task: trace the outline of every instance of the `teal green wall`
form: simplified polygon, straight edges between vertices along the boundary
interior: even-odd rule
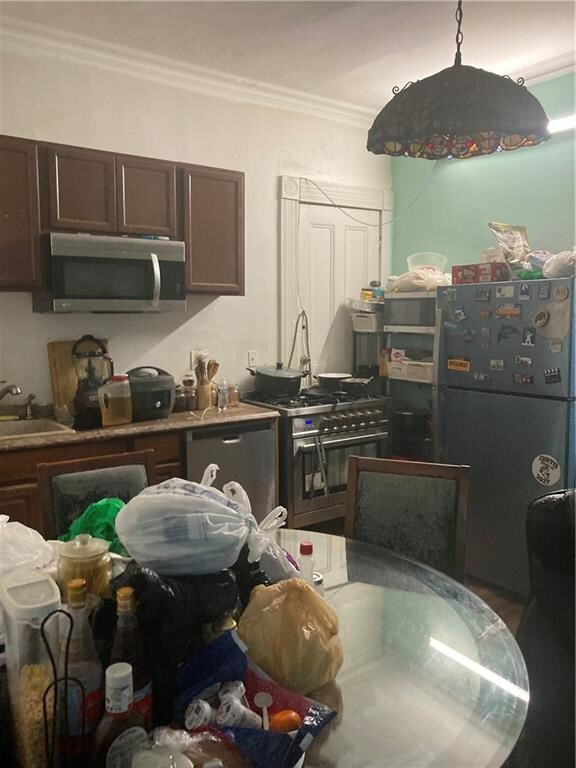
[[[487,225],[490,220],[527,225],[529,243],[535,249],[557,251],[572,247],[576,243],[575,224],[575,134],[573,130],[553,135],[549,141],[539,146],[464,160],[440,160],[427,188],[406,214],[393,224],[392,271],[396,274],[406,271],[406,256],[419,251],[439,251],[447,257],[450,265],[477,262],[481,250],[497,243]],[[391,159],[395,214],[401,212],[421,191],[433,168],[433,163],[427,160],[400,157]],[[575,114],[575,74],[569,74],[534,86],[529,89],[540,101],[550,119]]]

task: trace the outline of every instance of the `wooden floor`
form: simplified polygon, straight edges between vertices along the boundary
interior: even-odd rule
[[[468,577],[465,581],[465,585],[481,599],[492,608],[492,610],[500,616],[513,634],[515,634],[521,618],[523,608],[523,604],[517,597],[490,585],[475,580]]]

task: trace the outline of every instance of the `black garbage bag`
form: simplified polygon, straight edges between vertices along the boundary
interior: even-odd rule
[[[149,569],[139,567],[135,561],[131,561],[124,572],[110,583],[114,594],[119,587],[130,586],[134,588],[137,601],[137,618],[152,671],[154,703],[154,718],[156,725],[170,723],[175,691],[175,673],[177,665],[199,651],[204,645],[202,625],[216,622],[225,616],[241,612],[248,601],[252,588],[259,584],[270,584],[268,579],[257,563],[248,563],[248,550],[245,545],[237,562],[233,567],[214,574],[172,577],[161,576]],[[107,636],[109,645],[115,632],[109,606],[100,616],[98,632],[95,628],[95,635],[101,637],[98,646],[103,659],[106,655],[106,642],[102,640],[102,635]]]

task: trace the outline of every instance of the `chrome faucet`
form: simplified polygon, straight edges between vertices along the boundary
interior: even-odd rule
[[[21,394],[23,392],[19,386],[12,384],[10,384],[0,390],[0,400],[8,394],[16,396]]]
[[[31,392],[26,398],[24,403],[26,408],[25,419],[29,420],[33,419],[32,402],[37,396]]]

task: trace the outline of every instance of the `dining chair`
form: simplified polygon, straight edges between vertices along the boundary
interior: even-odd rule
[[[105,497],[121,498],[125,503],[135,496],[146,487],[157,482],[153,449],[112,455],[51,463],[40,463],[37,467],[38,486],[41,504],[44,511],[50,535],[57,537],[67,532],[72,521],[78,517],[91,504]]]
[[[464,579],[466,513],[470,467],[440,464],[351,456],[349,460],[345,520],[345,536],[381,546],[428,565],[460,581]]]
[[[576,491],[572,490],[561,490],[536,499],[529,505],[526,518],[526,527],[530,580],[530,593],[516,635],[516,639],[525,660],[530,683],[530,700],[524,729],[512,755],[506,764],[506,768],[535,768],[540,765],[558,768],[573,768],[575,761],[575,524]]]

